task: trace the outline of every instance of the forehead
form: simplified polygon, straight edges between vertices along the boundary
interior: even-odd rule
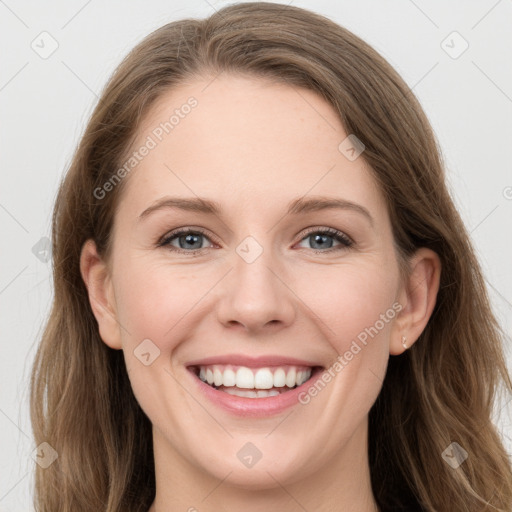
[[[238,208],[261,207],[269,208],[274,204],[288,204],[291,200],[309,193],[344,198],[372,204],[374,208],[383,207],[383,202],[369,169],[362,157],[351,162],[339,148],[347,136],[338,115],[330,104],[315,92],[289,85],[273,83],[262,79],[223,74],[219,76],[189,81],[161,95],[142,121],[132,151],[146,145],[151,147],[129,175],[124,194],[130,207],[142,211],[149,203],[166,194],[209,197],[221,203],[242,199],[237,204]]]

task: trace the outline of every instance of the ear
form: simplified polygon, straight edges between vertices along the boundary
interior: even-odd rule
[[[420,336],[427,324],[435,305],[440,282],[441,264],[439,256],[433,251],[427,248],[419,248],[410,261],[410,275],[400,290],[398,300],[402,307],[396,319],[392,333],[392,338],[390,342],[390,355],[397,355],[406,351],[402,344],[402,336],[406,336],[406,344],[409,349]]]
[[[90,239],[86,241],[82,247],[80,259],[80,269],[82,277],[87,289],[92,310],[95,317],[98,323],[100,336],[105,343],[110,347],[114,349],[122,349],[119,324],[117,319],[115,299],[113,287],[107,264],[99,257],[94,241]]]

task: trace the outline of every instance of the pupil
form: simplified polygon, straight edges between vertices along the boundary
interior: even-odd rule
[[[320,242],[323,240],[325,243],[325,238],[330,238],[330,237],[326,235],[322,235],[318,234],[316,235],[314,235],[314,243]],[[323,244],[325,245],[321,245],[321,247],[325,247],[327,245]]]
[[[197,239],[198,239],[200,235],[188,234],[179,238],[184,238],[186,242],[184,243],[189,244],[194,244],[194,240],[195,238],[197,244]],[[190,246],[191,245],[187,246],[190,247]]]

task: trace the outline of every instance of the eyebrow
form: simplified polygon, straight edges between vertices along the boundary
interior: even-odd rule
[[[330,209],[340,209],[353,211],[363,215],[369,222],[372,227],[374,227],[374,220],[369,211],[364,206],[344,199],[319,196],[314,196],[307,199],[303,197],[293,200],[288,204],[286,214],[296,215]],[[210,215],[220,216],[222,212],[220,204],[214,201],[199,197],[191,198],[166,196],[156,201],[139,215],[139,222],[147,217],[152,213],[158,210],[172,208],[202,213]]]

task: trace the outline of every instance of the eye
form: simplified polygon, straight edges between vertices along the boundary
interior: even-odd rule
[[[184,229],[172,232],[164,237],[157,245],[160,247],[167,246],[172,250],[179,252],[186,252],[188,253],[198,251],[204,248],[202,244],[203,240],[201,239],[209,239],[203,231],[199,229]]]
[[[211,241],[204,231],[198,228],[194,229],[187,228],[174,231],[163,237],[157,244],[158,247],[166,247],[173,251],[184,253],[192,254],[209,247],[202,246],[205,239]],[[349,237],[342,232],[332,228],[311,228],[301,242],[307,240],[313,245],[312,249],[317,253],[322,253],[339,250],[351,247],[354,243]],[[333,246],[333,242],[328,239],[338,242],[338,246]]]
[[[308,240],[313,245],[312,249],[317,253],[334,251],[353,246],[353,241],[346,235],[340,231],[332,228],[325,228],[321,229],[317,228],[313,228],[301,241]],[[338,247],[333,247],[332,243],[328,239],[333,239],[339,243]]]

